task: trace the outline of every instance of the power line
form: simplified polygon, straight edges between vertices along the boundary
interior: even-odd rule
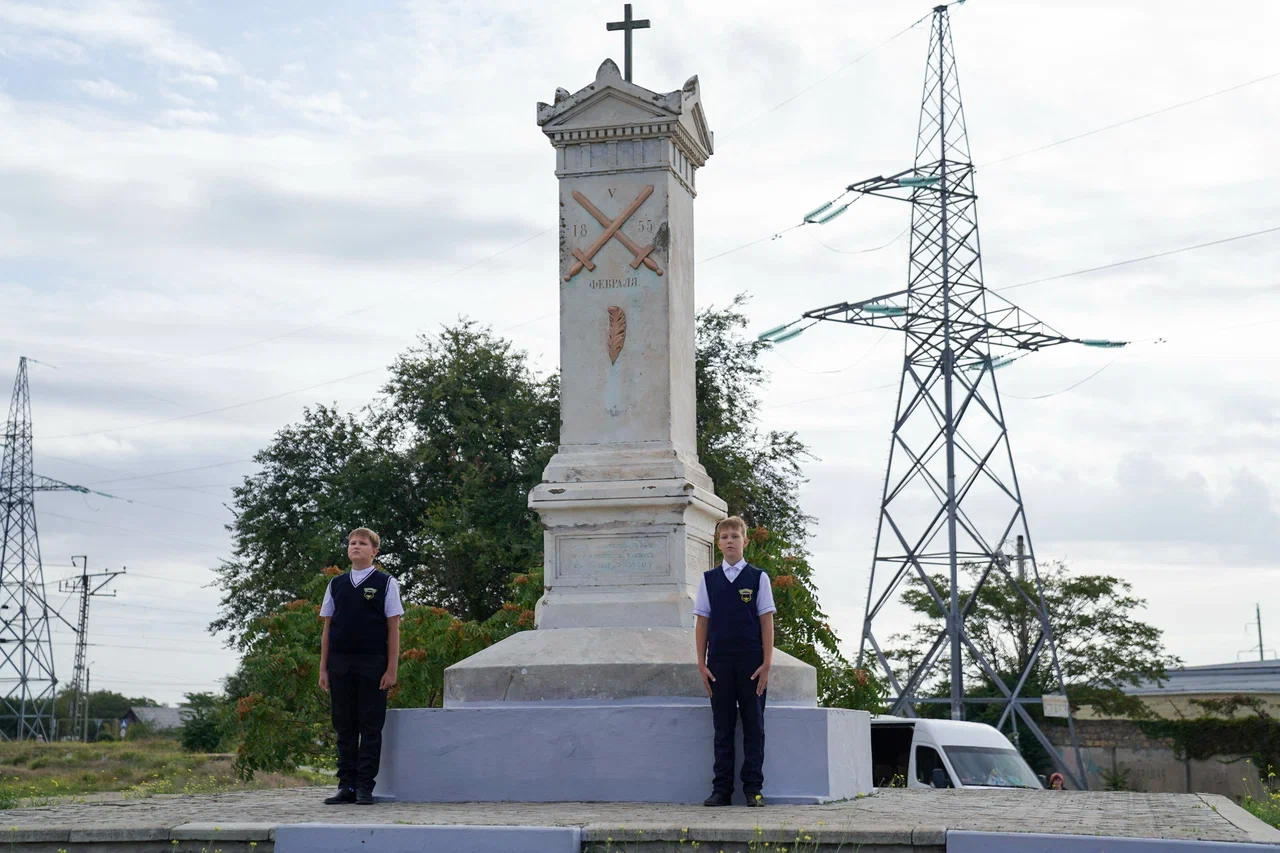
[[[250,462],[254,461],[254,457],[250,457],[198,466],[153,473],[146,475],[139,475],[112,479],[101,481],[92,481],[91,485],[95,484],[100,485],[143,479],[145,480],[168,475],[209,469]]]
[[[729,131],[729,135],[733,135],[778,110],[837,76],[843,72],[897,39],[915,27],[930,16],[925,15],[908,26],[838,68],[819,80],[788,97],[774,106]]]
[[[46,453],[42,451],[40,455],[44,458],[52,459],[92,469],[104,471],[110,473],[124,474],[128,472],[122,470],[85,462],[78,460]],[[182,490],[189,490],[195,493],[211,497],[222,497],[222,495],[212,495],[208,493],[197,491],[201,488],[210,488],[216,486],[208,485],[195,486],[172,484],[159,480],[152,481],[163,484],[166,488]],[[141,479],[150,479],[164,474],[150,474]],[[223,464],[233,464],[231,463],[219,463]]]
[[[881,250],[895,243],[911,229],[908,225],[893,238],[887,242],[878,246],[864,249],[854,250],[843,250],[832,247],[824,242],[811,232],[809,232],[812,239],[824,248],[839,254],[853,255],[869,253]]]
[[[993,289],[1000,292],[1036,284],[1068,278],[1178,254],[1276,232],[1280,232],[1280,225],[1260,230],[1232,236],[1198,244],[1087,268],[1067,273],[1026,281],[1011,285]]]
[[[226,542],[220,545],[204,542],[199,542],[151,530],[142,530],[83,519],[42,510],[40,515],[58,518],[75,522],[79,524],[86,524],[99,527],[118,530],[150,537],[157,536],[192,545],[199,545],[200,547],[220,549],[226,547]]]
[[[184,655],[191,655],[220,656],[235,655],[234,649],[216,652],[212,651],[193,650],[188,648],[176,649],[165,649],[152,646],[106,643],[88,643],[87,645],[93,647],[139,650],[166,653],[176,653]]]
[[[1101,127],[1052,142],[1030,149],[979,164],[980,168],[1002,163],[1097,134],[1194,104],[1268,80],[1280,77],[1280,72],[1275,72],[1270,74],[1187,100]]]
[[[378,367],[308,386],[257,399],[208,410],[120,427],[66,434],[49,437],[43,440],[55,440],[120,432],[169,423],[204,416],[273,400],[322,387],[339,383],[381,371],[386,368]]]
[[[1066,393],[1077,388],[1097,376],[1108,368],[1118,360],[1121,356],[1117,356],[1084,378],[1061,390],[1045,394],[1033,396],[1023,396],[1015,395],[1004,392],[1003,396],[1021,400],[1040,400]]]
[[[285,332],[205,352],[186,355],[178,354],[148,354],[133,361],[150,361],[160,363],[178,360],[191,360],[204,358],[250,347],[298,334],[328,325],[331,321],[322,321]],[[548,228],[466,265],[422,284],[415,285],[413,289],[418,290],[438,284],[472,269],[526,244],[550,232],[553,228]],[[380,307],[380,303],[344,312],[344,318],[361,314]]]

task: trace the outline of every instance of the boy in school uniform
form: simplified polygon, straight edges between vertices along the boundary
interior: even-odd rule
[[[324,620],[321,648],[319,687],[330,694],[332,719],[337,736],[338,766],[338,793],[324,800],[325,804],[372,804],[374,787],[379,765],[388,690],[396,684],[400,641],[399,624],[403,612],[397,580],[372,566],[380,545],[378,534],[363,526],[350,532],[347,551],[352,571],[331,578],[319,614]]]
[[[696,653],[702,680],[711,701],[714,729],[714,770],[713,791],[704,806],[729,806],[734,789],[735,732],[738,715],[742,718],[744,758],[740,776],[748,806],[762,806],[765,702],[773,651],[773,614],[776,610],[767,574],[743,560],[746,526],[742,518],[734,515],[717,523],[717,542],[724,559],[721,565],[704,573],[695,601],[696,627]]]

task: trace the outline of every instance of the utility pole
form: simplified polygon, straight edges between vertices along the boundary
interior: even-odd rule
[[[60,581],[58,587],[60,592],[80,595],[79,615],[76,631],[76,646],[73,677],[74,703],[70,728],[73,733],[83,732],[82,738],[87,742],[88,720],[88,671],[85,659],[88,635],[89,603],[92,596],[114,597],[116,592],[104,593],[103,589],[117,577],[125,573],[126,569],[94,573],[88,572],[87,555],[72,556],[72,564],[81,570],[80,574]]]
[[[1256,613],[1257,628],[1258,638],[1258,645],[1259,661],[1265,660],[1261,618],[1260,611],[1260,603],[1255,603]]]
[[[88,743],[89,741],[88,733],[89,713],[89,670],[86,666],[85,674],[84,691],[85,698],[84,701],[84,714],[83,737],[83,742]]]

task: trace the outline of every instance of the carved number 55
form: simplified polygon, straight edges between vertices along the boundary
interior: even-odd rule
[[[653,233],[655,229],[655,222],[651,219],[641,219],[636,221],[636,229],[642,233]]]

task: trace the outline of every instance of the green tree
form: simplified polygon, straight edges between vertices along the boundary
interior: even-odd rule
[[[235,519],[229,527],[234,544],[233,556],[216,570],[222,593],[219,616],[210,627],[239,638],[245,624],[295,598],[319,567],[345,562],[344,535],[359,525],[377,530],[383,542],[379,561],[407,585],[417,565],[418,520],[424,506],[403,453],[394,452],[392,433],[369,406],[359,416],[322,406],[305,410],[302,421],[282,429],[267,447],[254,456],[260,470],[233,489]]]
[[[1133,594],[1131,584],[1115,576],[1097,574],[1073,575],[1065,563],[1057,561],[1040,565],[1040,576],[1068,695],[1073,705],[1089,704],[1102,711],[1140,717],[1147,713],[1140,700],[1124,694],[1123,687],[1165,678],[1167,667],[1180,665],[1180,659],[1165,652],[1161,630],[1138,618],[1145,601]],[[1037,594],[1035,581],[991,577],[982,588],[965,623],[970,638],[1005,682],[1012,685],[1030,658],[1040,627],[1034,611],[1017,589],[1034,601]],[[918,577],[911,578],[902,598],[914,613],[924,617],[909,634],[893,637],[895,659],[903,663],[920,658],[945,627],[943,613]],[[1058,689],[1047,648],[1038,658],[1023,695],[1033,698]],[[966,651],[966,695],[1000,696],[995,684]],[[963,566],[965,583],[958,595],[962,607],[968,602],[980,573],[979,566]],[[944,660],[934,685],[937,695],[948,695],[949,671]],[[945,602],[951,593],[946,576],[930,575],[934,585]]]
[[[189,714],[184,721],[181,729],[180,740],[183,749],[190,752],[207,753],[218,752],[228,737],[226,698],[210,692],[185,693],[185,705],[189,710]]]
[[[240,638],[245,624],[298,598],[319,567],[345,564],[344,536],[356,526],[369,526],[382,537],[378,563],[398,578],[405,598],[446,607],[470,619],[484,620],[500,606],[508,576],[540,563],[541,533],[536,514],[527,508],[527,495],[554,450],[558,428],[558,390],[555,378],[539,378],[528,368],[526,353],[465,320],[398,357],[381,400],[352,415],[324,406],[306,410],[302,422],[285,428],[255,458],[261,469],[234,489],[233,556],[216,570],[223,593],[219,617],[210,628]]]
[[[529,489],[537,483],[558,442],[559,418],[557,378],[537,378],[528,367],[526,353],[470,322],[459,323],[396,359],[386,391],[391,399],[384,417],[394,436],[407,449],[417,488],[425,504],[419,519],[421,597],[473,620],[484,621],[500,607],[510,575],[541,563],[542,537],[538,515],[527,507]]]

